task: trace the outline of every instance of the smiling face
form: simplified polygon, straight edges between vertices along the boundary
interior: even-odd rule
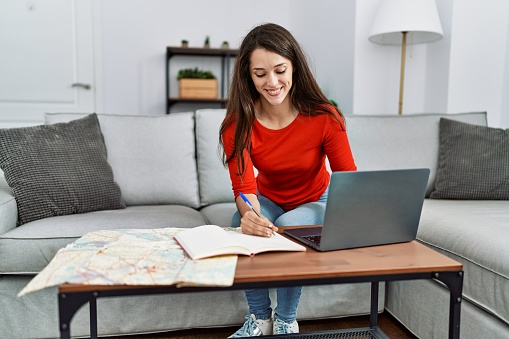
[[[293,68],[291,61],[277,54],[264,49],[254,49],[251,55],[250,62],[250,73],[255,87],[260,94],[260,100],[264,101],[272,105],[278,105],[290,99],[288,95],[292,86]]]

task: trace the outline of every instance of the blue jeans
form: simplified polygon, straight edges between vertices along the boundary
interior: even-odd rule
[[[286,212],[276,204],[264,196],[258,195],[261,213],[271,221],[276,226],[293,226],[304,225],[323,224],[325,209],[328,193],[328,188],[318,201],[304,204],[290,211]],[[277,296],[277,305],[275,311],[275,317],[285,322],[290,323],[296,320],[298,306],[301,294],[302,287],[299,286],[295,287],[285,287],[277,288],[276,292]],[[245,291],[250,313],[255,315],[257,319],[270,319],[272,314],[271,303],[269,295],[269,289],[249,289]],[[240,215],[237,210],[232,219],[232,227],[240,227]]]

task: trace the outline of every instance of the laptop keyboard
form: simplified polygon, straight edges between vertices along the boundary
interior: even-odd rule
[[[321,239],[321,235],[311,235],[307,236],[303,236],[303,238],[317,245],[318,246],[320,246]]]

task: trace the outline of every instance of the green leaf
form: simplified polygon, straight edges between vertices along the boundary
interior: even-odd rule
[[[198,79],[217,79],[211,71],[200,70],[196,67],[196,68],[192,69],[194,68],[181,69],[178,73],[177,78],[178,80],[187,78]]]

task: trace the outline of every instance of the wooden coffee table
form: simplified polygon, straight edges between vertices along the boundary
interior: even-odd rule
[[[173,293],[195,292],[290,286],[298,286],[366,282],[371,282],[371,302],[370,327],[365,329],[343,330],[336,332],[341,333],[356,331],[370,332],[368,338],[387,338],[377,325],[378,319],[378,302],[379,282],[399,280],[422,279],[435,279],[445,284],[450,290],[449,329],[449,338],[458,339],[460,330],[460,308],[462,297],[463,275],[463,265],[450,258],[435,251],[416,241],[405,243],[327,252],[318,252],[309,248],[304,252],[274,252],[259,254],[253,257],[239,256],[233,286],[229,287],[186,287],[178,288],[174,286],[116,286],[65,284],[59,286],[59,317],[61,338],[70,338],[70,323],[77,310],[86,303],[90,303],[90,316],[91,338],[97,338],[97,298]],[[310,333],[300,333],[300,337],[310,337]]]

